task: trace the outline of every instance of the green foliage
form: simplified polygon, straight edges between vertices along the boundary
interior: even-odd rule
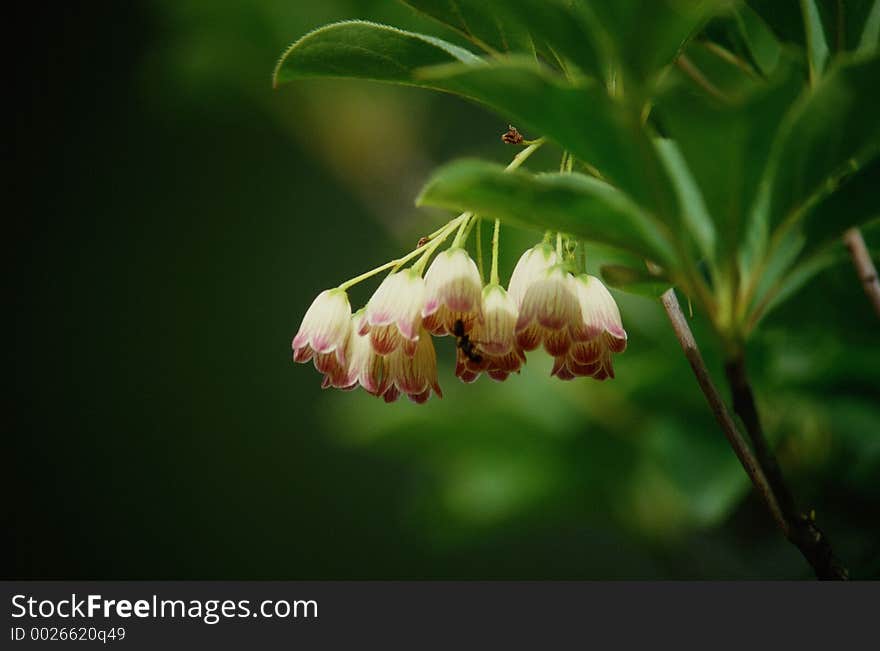
[[[480,102],[526,130],[554,141],[599,179],[577,172],[558,174],[508,173],[496,166],[469,161],[445,166],[430,179],[419,202],[496,217],[540,230],[560,231],[578,239],[605,244],[641,256],[661,269],[669,281],[692,293],[727,342],[738,346],[768,310],[828,264],[823,248],[844,230],[877,214],[870,193],[880,146],[880,122],[870,108],[880,69],[876,48],[880,2],[687,2],[680,0],[645,2],[413,0],[406,3],[466,38],[480,55],[435,38],[370,23],[339,23],[312,32],[293,45],[278,64],[276,83],[312,76],[357,77],[437,89]],[[610,266],[608,276],[619,286],[650,293],[657,288],[642,264]]]
[[[642,270],[634,266],[609,264],[600,266],[601,275],[604,281],[610,286],[633,293],[658,299],[670,287],[670,283],[666,282],[651,273],[646,269]]]
[[[635,204],[623,193],[606,183],[580,174],[547,174],[535,175],[520,171],[506,172],[502,166],[476,161],[459,161],[439,170],[428,182],[419,198],[419,202],[458,210],[472,210],[488,217],[508,220],[530,227],[564,232],[614,246],[671,265],[675,256],[670,244],[668,232]]]
[[[430,36],[408,32],[391,27],[362,21],[347,21],[326,26],[308,34],[292,45],[279,61],[273,76],[274,85],[302,78],[327,76],[357,78],[424,86],[414,76],[414,71],[420,67],[456,62],[475,64],[481,60],[462,48]]]

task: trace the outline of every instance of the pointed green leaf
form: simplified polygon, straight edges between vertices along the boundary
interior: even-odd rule
[[[608,96],[600,84],[587,80],[574,84],[547,73],[526,61],[505,61],[478,67],[461,65],[439,67],[420,71],[427,83],[483,102],[534,134],[546,135],[580,159],[593,165],[608,180],[619,187],[641,204],[670,219],[675,215],[675,202],[668,180],[651,141],[639,124],[638,118]]]
[[[659,70],[674,60],[689,39],[694,36],[709,18],[725,9],[730,3],[725,0],[653,0],[646,2],[640,0],[584,1],[584,10],[593,17],[594,37],[608,48],[611,60],[618,63],[629,80],[641,84],[650,82]]]
[[[533,55],[538,53],[551,64],[557,63],[560,57],[577,65],[583,73],[600,78],[607,76],[607,70],[586,25],[586,16],[579,3],[565,0],[520,0],[513,2],[506,0],[402,0],[408,5],[448,26],[488,52]]]
[[[354,77],[419,86],[455,93],[488,105],[528,133],[548,136],[582,160],[589,163],[642,204],[665,216],[675,215],[674,197],[650,140],[639,125],[638,118],[609,97],[601,84],[585,79],[575,84],[540,68],[536,63],[525,60],[485,62],[450,44],[431,37],[364,22],[349,22],[327,26],[303,37],[284,54],[276,71],[276,83],[314,76]]]
[[[679,212],[683,223],[703,258],[713,267],[715,263],[716,231],[697,183],[680,150],[674,141],[666,139],[655,139],[655,146],[668,173],[678,198]]]
[[[796,104],[786,117],[774,144],[770,173],[772,184],[770,211],[771,223],[775,225],[798,217],[815,197],[824,194],[828,184],[849,168],[853,161],[868,161],[880,152],[880,121],[872,108],[880,71],[880,57],[875,57],[848,62],[831,70],[813,91]]]
[[[401,30],[388,26],[362,21],[346,21],[325,26],[307,34],[296,42],[283,54],[276,67],[273,77],[274,86],[297,79],[313,77],[340,77],[357,78],[424,86],[429,85],[414,77],[412,72],[421,67],[453,63],[478,64],[482,61],[467,50],[433,37]]]
[[[748,6],[764,19],[780,40],[806,47],[808,42],[807,33],[813,33],[812,47],[832,52],[857,51],[862,54],[869,55],[876,51],[880,34],[880,0],[807,0],[791,1],[769,0],[747,0]],[[821,57],[820,52],[814,52],[812,58]]]
[[[830,196],[816,205],[804,218],[804,231],[809,252],[822,248],[830,242],[838,239],[849,228],[861,225],[880,217],[880,157],[874,159],[857,172],[844,179]]]
[[[831,247],[817,252],[805,258],[799,263],[789,268],[778,282],[761,295],[763,300],[759,301],[749,318],[748,329],[753,330],[770,312],[795,294],[817,275],[829,268],[844,261],[847,257],[843,246],[838,241],[838,246]]]
[[[468,160],[448,164],[433,174],[418,199],[418,203],[462,211],[472,211],[490,218],[498,218],[542,231],[550,230],[566,232],[581,239],[607,244],[655,261],[668,269],[674,264],[675,256],[666,230],[617,189],[599,180],[576,173],[534,175],[521,171],[507,172],[500,165]]]
[[[717,230],[720,256],[731,260],[738,250],[748,216],[753,208],[771,152],[772,137],[784,115],[803,88],[802,74],[792,64],[780,64],[769,83],[753,84],[748,94],[723,100],[701,91],[692,85],[679,84],[658,97],[657,110],[661,123],[676,142],[697,184]]]
[[[580,0],[442,0],[403,0],[408,4],[458,31],[485,49],[495,52],[528,52],[530,46],[550,61],[554,61],[554,52],[577,64],[586,73],[606,78],[614,68],[628,80],[622,85],[634,92],[639,86],[651,81],[658,71],[673,60],[681,48],[709,17],[731,3],[727,0],[617,0],[613,2]]]
[[[738,26],[743,39],[747,47],[751,59],[763,74],[770,75],[778,62],[781,52],[781,48],[777,39],[762,18],[747,5],[743,3],[735,12]]]

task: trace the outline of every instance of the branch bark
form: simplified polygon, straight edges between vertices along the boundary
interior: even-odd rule
[[[844,580],[848,578],[847,570],[834,555],[830,542],[815,522],[814,513],[806,515],[799,512],[792,494],[785,481],[775,456],[766,441],[751,386],[749,382],[743,356],[738,355],[727,362],[725,369],[733,400],[734,411],[740,416],[753,445],[758,462],[764,471],[788,525],[787,537],[801,552],[810,564],[819,579],[834,580]]]
[[[797,513],[791,493],[785,484],[779,467],[763,436],[754,399],[743,365],[728,366],[728,380],[735,376],[734,407],[746,426],[755,447],[755,453],[747,444],[730,414],[725,403],[713,382],[673,289],[669,289],[661,296],[661,300],[686,357],[717,421],[746,472],[777,525],[788,540],[797,546],[820,579],[844,579],[848,577],[846,570],[833,555],[829,542],[816,525],[814,519]]]
[[[844,233],[843,240],[849,252],[865,292],[872,303],[877,316],[880,317],[880,280],[875,266],[872,260],[860,230],[856,228],[851,228]]]
[[[766,475],[745,440],[740,433],[716,387],[713,382],[673,289],[669,289],[660,298],[685,355],[717,421],[743,467],[774,520],[784,534],[788,538],[790,527],[774,494]]]

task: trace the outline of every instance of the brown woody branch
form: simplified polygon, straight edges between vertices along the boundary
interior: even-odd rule
[[[743,365],[728,366],[728,379],[732,378],[731,373],[735,372],[736,383],[730,381],[734,392],[734,407],[744,421],[755,446],[755,453],[748,445],[730,414],[725,403],[713,382],[673,289],[669,289],[661,296],[661,300],[686,357],[715,417],[739,460],[771,515],[786,538],[796,545],[813,568],[818,578],[847,578],[846,570],[836,561],[827,540],[815,524],[813,518],[801,516],[796,512],[791,494],[784,482],[778,466],[763,437],[752,393],[746,378]]]
[[[792,494],[785,481],[778,463],[765,438],[751,386],[747,375],[743,355],[738,355],[727,362],[725,369],[733,400],[734,411],[740,416],[752,442],[758,461],[764,471],[788,525],[787,537],[801,552],[813,568],[818,579],[835,580],[844,580],[848,578],[847,570],[834,555],[829,540],[816,524],[813,511],[809,516],[798,511]]]
[[[860,230],[856,228],[851,228],[844,233],[843,240],[849,252],[865,292],[872,303],[877,316],[880,317],[880,280],[875,266],[870,255]]]

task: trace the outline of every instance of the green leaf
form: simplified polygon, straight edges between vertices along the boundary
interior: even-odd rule
[[[880,37],[880,0],[801,0],[797,2],[774,0],[747,0],[747,5],[760,16],[781,40],[806,47],[810,36],[811,59],[816,62],[829,52],[857,51],[861,54],[870,55],[876,51]]]
[[[637,117],[609,97],[601,84],[588,80],[572,83],[526,60],[507,60],[488,63],[448,43],[429,37],[371,23],[349,22],[327,26],[303,37],[284,54],[276,70],[276,84],[299,78],[322,76],[337,77],[355,77],[424,87],[459,94],[489,106],[528,132],[549,137],[581,159],[596,167],[606,178],[620,187],[642,204],[666,216],[675,215],[674,198],[649,138],[641,128]]]
[[[880,158],[875,158],[856,173],[846,177],[830,196],[810,210],[804,217],[804,233],[807,239],[808,252],[819,249],[836,240],[849,228],[864,224],[880,216]]]
[[[649,273],[644,267],[638,268],[625,265],[604,265],[599,268],[603,279],[608,285],[626,292],[653,298],[658,298],[671,287],[671,283]]]
[[[607,75],[607,70],[585,23],[586,17],[579,3],[562,0],[520,0],[513,2],[506,0],[403,0],[404,3],[450,27],[481,48],[492,53],[525,54],[533,56],[539,52],[548,63],[557,63],[559,56],[577,65],[583,73],[604,79]]]
[[[813,0],[800,0],[802,14],[804,22],[805,36],[811,79],[818,80],[824,70],[829,57],[829,40],[833,33],[829,29],[826,33],[826,28],[832,20],[831,11],[827,3],[818,3]]]
[[[781,279],[765,292],[760,293],[761,299],[749,317],[748,329],[752,330],[773,310],[795,294],[817,275],[829,268],[844,261],[847,257],[842,245],[822,250],[804,258],[801,262],[788,269]]]
[[[584,2],[584,10],[593,16],[594,39],[606,46],[611,60],[619,64],[629,81],[642,85],[649,83],[660,69],[672,62],[690,38],[695,35],[708,19],[730,4],[724,0],[653,0],[646,2],[639,0],[605,1]]]
[[[803,87],[802,76],[795,66],[781,63],[770,82],[752,86],[752,92],[740,97],[730,97],[723,101],[691,85],[678,84],[657,98],[657,110],[661,124],[676,141],[688,168],[693,175],[717,230],[719,256],[731,260],[737,253],[748,217],[755,204],[764,173],[771,155],[772,136],[776,131],[779,123]]]
[[[481,66],[457,65],[426,69],[420,72],[427,83],[483,102],[533,133],[545,135],[582,160],[596,167],[606,179],[620,188],[642,205],[670,220],[675,219],[675,201],[667,178],[651,141],[640,125],[637,117],[609,96],[600,84],[587,80],[574,84],[543,71],[527,61],[504,61]]]
[[[827,50],[838,53],[857,50],[862,54],[869,55],[876,49],[880,24],[880,0],[801,0],[802,11],[806,18],[808,41],[812,32],[821,32],[820,38],[824,41]]]
[[[713,221],[709,214],[697,183],[678,147],[674,141],[666,139],[655,139],[655,145],[662,161],[669,175],[678,198],[679,210],[684,225],[696,244],[699,251],[713,268],[715,260],[716,233]]]
[[[493,53],[535,53],[535,46],[528,25],[523,23],[516,15],[512,17],[499,2],[492,0],[401,0],[405,4],[453,29],[472,42],[486,51]]]
[[[761,17],[747,5],[744,4],[737,8],[735,12],[738,26],[743,39],[747,46],[750,57],[761,72],[766,75],[770,75],[774,69],[780,57],[781,49],[778,41],[770,29]]]
[[[757,14],[759,15],[781,41],[792,43],[803,46],[805,41],[804,25],[799,0],[746,0],[746,4]]]
[[[671,62],[686,42],[710,16],[728,4],[728,0],[617,0],[613,2],[577,0],[434,0],[403,0],[408,4],[459,32],[490,53],[539,52],[551,63],[558,54],[577,64],[583,72],[604,79],[613,79],[612,69],[622,74],[627,80],[622,84],[628,93],[651,81],[660,69]]]
[[[364,21],[346,21],[325,26],[307,34],[288,48],[279,61],[274,72],[273,81],[275,86],[297,79],[316,77],[338,77],[357,78],[424,86],[429,85],[415,78],[412,73],[420,67],[453,63],[478,64],[482,61],[467,50],[437,38]]]
[[[880,121],[872,109],[877,83],[880,78],[880,56],[850,61],[831,70],[813,91],[796,104],[786,117],[775,142],[769,178],[772,182],[770,212],[771,224],[776,225],[787,219],[796,220],[816,197],[823,194],[828,184],[850,167],[853,161],[867,161],[880,152]]]
[[[420,195],[417,203],[462,211],[472,211],[490,218],[497,218],[542,231],[562,231],[581,239],[610,245],[636,254],[671,269],[676,260],[668,234],[665,229],[617,189],[599,180],[576,173],[534,175],[520,171],[506,172],[502,166],[483,162],[466,160],[452,163],[434,173]]]

